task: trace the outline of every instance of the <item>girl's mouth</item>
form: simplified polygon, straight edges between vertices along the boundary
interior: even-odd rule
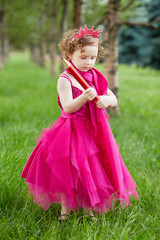
[[[89,67],[85,67],[82,69],[88,70],[91,68]]]

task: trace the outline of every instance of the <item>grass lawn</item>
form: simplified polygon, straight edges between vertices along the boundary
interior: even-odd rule
[[[133,66],[131,67],[123,65],[119,66],[119,98],[121,113],[121,118],[111,118],[109,122],[116,140],[120,148],[120,151],[126,165],[138,186],[138,192],[141,198],[136,201],[131,199],[132,207],[121,210],[119,203],[115,212],[111,212],[99,216],[99,221],[93,222],[88,219],[82,211],[71,214],[69,220],[61,224],[57,221],[60,211],[60,206],[55,204],[52,205],[47,212],[42,209],[33,203],[33,198],[29,197],[27,187],[20,175],[28,158],[36,144],[34,139],[41,131],[45,127],[49,125],[60,116],[60,109],[57,103],[57,93],[56,88],[57,76],[52,77],[49,72],[49,67],[43,69],[30,62],[27,54],[13,53],[7,64],[0,73],[0,165],[0,240],[6,240],[10,239],[21,240],[25,239],[30,240],[38,239],[51,240],[127,240],[160,239],[160,147],[160,72],[148,68],[144,69]],[[97,65],[98,69],[102,70],[102,65]]]

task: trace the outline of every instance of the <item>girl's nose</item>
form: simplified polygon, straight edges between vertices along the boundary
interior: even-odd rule
[[[91,59],[87,59],[86,64],[89,65],[91,64]]]

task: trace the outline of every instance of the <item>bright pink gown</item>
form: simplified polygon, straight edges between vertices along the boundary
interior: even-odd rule
[[[123,209],[130,204],[129,200],[129,196],[133,196],[136,200],[139,196],[135,188],[137,187],[129,172],[126,167],[120,154],[118,146],[111,131],[108,121],[109,118],[104,109],[98,109],[94,101],[89,101],[76,112],[72,114],[68,114],[62,109],[60,118],[50,126],[42,131],[42,134],[37,138],[38,143],[29,158],[21,175],[25,180],[28,185],[29,191],[34,197],[34,202],[46,210],[49,208],[52,203],[56,203],[63,204],[71,210],[74,211],[80,208],[89,208],[99,212],[100,211],[107,212],[115,207],[115,202],[119,200]],[[106,94],[108,85],[106,80],[95,68],[84,75],[89,84],[97,90],[98,94]],[[83,92],[71,84],[74,99]],[[58,104],[62,107],[58,96]],[[71,82],[68,77],[63,75],[67,80]],[[100,79],[102,80],[100,84]]]

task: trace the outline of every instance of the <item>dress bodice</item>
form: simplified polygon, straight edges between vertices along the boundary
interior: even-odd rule
[[[58,104],[61,108],[62,109],[61,114],[62,117],[69,118],[81,118],[86,119],[90,118],[90,115],[89,106],[88,102],[83,105],[79,110],[74,113],[70,114],[65,113],[61,104],[60,99],[58,94],[58,98],[57,100]],[[69,80],[71,84],[72,89],[72,93],[73,99],[77,98],[78,97],[82,94],[82,90],[81,90],[73,85],[71,80],[70,79],[68,75],[64,74],[61,74],[63,75],[59,75],[65,77],[67,81],[68,80]],[[88,71],[87,76],[88,74],[88,78],[86,79],[85,79],[90,86],[94,88],[95,88],[93,81],[92,73]]]
[[[59,96],[58,94],[58,98],[57,100],[58,104],[61,108],[62,109],[61,112],[61,117],[68,118],[75,118],[88,119],[89,117],[89,109],[88,102],[83,105],[80,109],[75,112],[71,114],[69,114],[65,113],[65,112],[62,107]],[[72,91],[73,99],[74,99],[81,95],[82,94],[82,90],[81,90],[78,88],[72,85],[71,88],[72,86]]]
[[[78,88],[72,85],[71,84],[72,90],[73,99],[75,99],[76,98],[82,94],[82,90],[81,90]],[[61,109],[63,109],[60,101],[59,94],[57,100],[59,107],[60,105]],[[83,106],[86,105],[85,103]]]

